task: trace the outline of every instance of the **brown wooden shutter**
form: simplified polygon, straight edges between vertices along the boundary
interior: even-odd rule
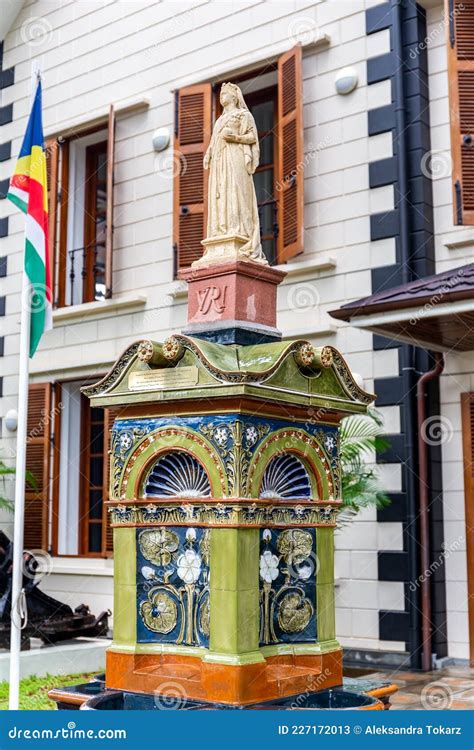
[[[301,46],[297,45],[279,58],[278,65],[278,158],[277,177],[278,221],[279,229],[277,257],[279,263],[286,261],[303,251],[304,209],[303,137],[302,72],[301,74],[302,52]]]
[[[113,531],[110,525],[110,515],[107,508],[106,503],[110,496],[110,489],[109,485],[110,479],[110,469],[111,457],[110,453],[112,436],[111,432],[115,419],[121,414],[122,408],[108,408],[104,410],[104,459],[103,482],[103,515],[102,538],[102,547],[105,553],[113,553]]]
[[[59,152],[59,145],[56,139],[52,139],[45,142],[47,181],[48,213],[48,219],[49,249],[51,264],[51,278],[54,278],[54,272],[57,222],[58,216],[57,212],[58,198],[58,174]]]
[[[193,261],[201,257],[203,252],[201,241],[205,236],[207,220],[207,173],[203,166],[203,158],[209,144],[211,132],[212,102],[212,91],[210,82],[183,88],[176,92],[174,159],[174,199],[173,238],[176,261],[176,270],[190,266]]]
[[[29,385],[26,457],[26,468],[34,477],[37,487],[33,490],[27,482],[25,490],[24,549],[48,549],[48,514],[49,498],[50,454],[51,448],[50,441],[52,416],[51,411],[51,383],[39,383]]]
[[[114,195],[114,171],[115,149],[115,114],[113,105],[111,105],[109,110],[108,127],[107,158],[107,193],[106,216],[106,237],[105,260],[105,298],[112,298],[113,249],[113,217]]]
[[[474,666],[474,393],[462,393],[461,401],[464,469],[465,515],[466,539],[467,574],[467,590],[470,655],[471,666]]]
[[[474,4],[465,0],[446,0],[446,11],[448,35],[448,72],[450,99],[453,196],[454,224],[474,224]]]
[[[64,307],[66,303],[66,286],[69,281],[67,278],[67,247],[68,213],[69,173],[69,141],[60,139],[58,144],[60,156],[59,181],[59,197],[57,209],[59,214],[59,220],[58,224],[59,234],[57,245],[55,272],[55,303],[56,307]]]

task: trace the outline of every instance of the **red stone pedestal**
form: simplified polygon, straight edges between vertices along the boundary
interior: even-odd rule
[[[188,324],[183,333],[197,336],[224,343],[237,343],[241,344],[260,343],[281,339],[281,334],[276,327],[277,288],[285,276],[285,272],[255,262],[233,261],[199,268],[187,268],[179,272],[179,278],[187,281],[189,286],[188,299]]]

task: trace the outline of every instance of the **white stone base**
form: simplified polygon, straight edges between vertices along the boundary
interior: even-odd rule
[[[204,248],[204,252],[203,257],[192,263],[192,267],[200,267],[227,262],[247,259],[241,255],[240,249],[249,241],[249,238],[238,235],[223,235],[204,239],[201,242]]]
[[[101,673],[105,670],[105,651],[111,645],[111,640],[103,638],[79,638],[74,640],[62,642],[55,645],[48,645],[34,646],[42,642],[38,640],[32,640],[32,648],[28,651],[22,651],[20,659],[20,674],[21,678],[32,676],[42,677],[48,675],[62,675],[91,672]],[[9,681],[9,662],[10,656],[9,651],[1,649],[0,654],[0,681]]]

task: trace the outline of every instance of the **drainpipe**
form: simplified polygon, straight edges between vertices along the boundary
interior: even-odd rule
[[[391,0],[392,26],[392,44],[396,62],[394,76],[394,89],[393,93],[396,125],[396,142],[398,157],[398,196],[397,203],[399,214],[400,238],[400,246],[402,266],[402,279],[403,283],[411,282],[410,255],[410,229],[408,207],[407,139],[405,113],[404,76],[402,32],[402,0]]]
[[[425,387],[427,383],[439,377],[444,369],[444,359],[443,354],[438,352],[435,356],[435,364],[433,368],[422,375],[418,379],[416,391],[417,397],[418,454],[419,466],[419,506],[420,528],[421,562],[421,608],[422,630],[422,671],[430,671],[432,666],[431,602],[430,591],[430,578],[426,573],[430,568],[429,506],[428,444],[424,438],[423,424],[426,419],[426,398]]]
[[[410,220],[408,206],[407,134],[405,113],[404,68],[402,62],[404,55],[402,33],[402,19],[403,5],[402,0],[390,0],[392,24],[391,32],[392,48],[396,61],[393,79],[393,95],[395,118],[395,131],[398,179],[396,203],[399,213],[399,225],[400,231],[399,242],[402,283],[411,282]],[[416,427],[414,411],[414,389],[416,381],[415,349],[412,345],[404,344],[401,350],[403,387],[405,395],[404,412],[406,459],[406,490],[407,504],[406,525],[408,529],[415,529],[418,510],[416,504],[417,484]],[[410,620],[408,638],[411,668],[419,668],[420,625],[418,593],[405,586]],[[407,548],[409,563],[409,580],[414,581],[418,576],[418,541],[413,533],[407,535]]]

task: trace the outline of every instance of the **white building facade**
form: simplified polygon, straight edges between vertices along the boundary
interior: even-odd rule
[[[423,368],[423,357],[394,342],[336,322],[328,311],[402,280],[407,261],[400,254],[401,217],[395,35],[393,4],[372,0],[191,2],[26,0],[4,37],[2,61],[0,183],[4,195],[25,130],[30,104],[32,60],[39,60],[43,73],[43,117],[48,144],[55,288],[54,330],[45,335],[31,365],[29,466],[41,483],[37,491],[27,488],[26,545],[50,552],[53,570],[41,587],[73,607],[84,601],[96,612],[112,606],[113,560],[103,503],[107,474],[107,438],[110,416],[87,409],[78,388],[105,373],[129,342],[144,336],[160,341],[186,325],[187,291],[175,272],[198,253],[205,203],[205,180],[199,166],[209,129],[218,112],[217,91],[222,81],[238,81],[257,121],[262,147],[261,167],[256,177],[264,247],[270,260],[288,274],[278,293],[278,322],[284,336],[337,346],[369,391],[375,391],[392,446],[378,468],[393,502],[387,511],[367,511],[337,538],[337,631],[341,644],[364,663],[417,664],[419,645],[418,592],[409,589],[417,575],[416,488],[410,480],[417,468],[410,464],[410,417],[414,407],[407,373]],[[411,273],[415,278],[472,262],[474,255],[473,226],[456,226],[453,216],[450,121],[445,10],[442,3],[405,1],[401,21],[405,66],[406,126],[416,169],[409,175],[414,211]],[[474,391],[472,352],[450,356],[439,388],[430,395],[432,414],[450,422],[449,436],[432,456],[440,471],[433,481],[433,556],[450,549],[433,585],[436,658],[469,659],[465,506],[460,394]],[[0,458],[14,463],[15,433],[5,428],[4,415],[16,408],[24,218],[9,202],[0,202],[0,416],[2,420]],[[304,201],[303,240],[292,238],[293,227],[281,207],[279,184],[286,154],[296,148],[281,126],[284,103],[282,64],[294,60],[298,138],[303,134],[303,154],[295,180],[298,200]],[[353,91],[337,93],[336,78],[353,78]],[[2,527],[11,535],[12,515],[4,512]],[[425,169],[429,153],[442,167]]]

